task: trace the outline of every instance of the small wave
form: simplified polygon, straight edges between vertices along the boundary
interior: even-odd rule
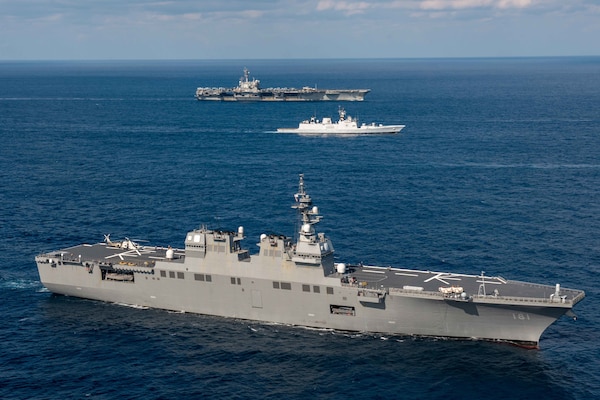
[[[320,332],[333,332],[334,330],[335,329],[327,328],[316,327],[302,326],[298,326],[306,330]]]
[[[0,98],[0,101],[124,101],[124,98],[88,98],[66,97],[6,97],[4,98]]]
[[[520,163],[511,163],[507,164],[497,163],[435,163],[432,165],[445,167],[476,168],[503,169],[596,169],[600,168],[600,164],[591,164],[587,163],[579,164],[574,164],[538,163],[534,164]]]
[[[39,281],[22,279],[13,279],[11,280],[5,280],[1,281],[0,286],[4,288],[16,290],[34,288],[38,287],[42,284]],[[41,288],[40,290],[45,289]]]
[[[146,306],[144,306],[132,304],[123,303],[119,302],[116,302],[112,304],[136,309],[140,309],[145,310],[150,308]]]

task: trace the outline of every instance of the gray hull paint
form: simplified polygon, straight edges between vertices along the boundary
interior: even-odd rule
[[[370,90],[343,90],[327,91],[323,90],[303,91],[299,90],[293,91],[277,91],[274,89],[264,89],[259,92],[243,93],[235,92],[229,89],[225,90],[211,90],[199,88],[196,93],[196,100],[202,101],[262,102],[301,102],[305,101],[309,102],[314,101],[364,101],[365,96]]]
[[[329,239],[313,231],[315,209],[299,207],[304,220],[297,243],[286,237],[261,236],[260,253],[250,256],[239,244],[242,233],[212,231],[202,227],[187,234],[185,251],[129,245],[115,246],[112,242],[78,246],[36,256],[41,282],[53,293],[116,303],[276,323],[351,331],[508,341],[536,347],[544,330],[586,296],[582,291],[506,280],[502,278],[364,266],[342,267],[333,263],[333,247]],[[301,181],[300,199],[305,195]],[[454,294],[447,294],[448,288],[453,288]]]
[[[230,268],[232,273],[225,275],[211,274],[211,282],[195,281],[193,272],[183,272],[183,279],[136,273],[134,282],[101,280],[101,270],[95,269],[91,274],[79,266],[62,266],[54,269],[47,264],[39,264],[40,276],[45,285],[51,292],[77,297],[155,308],[227,317],[340,330],[376,332],[393,334],[500,340],[535,345],[545,329],[569,309],[563,307],[529,306],[510,304],[491,304],[445,300],[440,297],[427,298],[387,295],[382,303],[361,302],[356,288],[340,286],[338,277],[318,280],[319,284],[310,283],[310,292],[303,292],[303,282],[290,282],[291,290],[273,289],[273,281],[282,281],[281,277],[266,280],[250,276],[243,276],[242,269],[253,268],[246,263],[239,268]],[[332,314],[331,305],[337,306],[354,307],[354,315]],[[156,270],[162,267],[168,272],[169,265],[156,265]],[[196,267],[189,270],[201,272],[207,269]],[[327,294],[327,287],[333,288],[333,294]],[[319,286],[319,293],[314,293],[314,286]],[[235,277],[236,284],[231,284],[231,277]]]

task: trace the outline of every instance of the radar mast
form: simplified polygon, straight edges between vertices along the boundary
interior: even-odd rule
[[[297,234],[299,234],[298,241],[313,242],[315,241],[315,230],[313,226],[319,222],[323,218],[319,214],[318,206],[313,206],[312,200],[309,194],[305,192],[304,179],[304,174],[299,174],[299,183],[298,192],[294,195],[295,203],[292,207],[296,209],[298,213],[298,220],[299,228],[296,229]]]

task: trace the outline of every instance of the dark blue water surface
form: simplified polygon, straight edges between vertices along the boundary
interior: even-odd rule
[[[389,60],[12,62],[0,62],[0,398],[77,399],[281,398],[358,399],[588,399],[600,397],[600,277],[600,58]],[[263,231],[293,235],[294,213],[290,207],[299,172],[305,174],[306,186],[325,218],[318,227],[332,238],[340,261],[495,275],[586,290],[587,298],[574,309],[580,319],[562,318],[543,334],[538,352],[492,343],[340,333],[127,307],[52,295],[41,286],[33,257],[40,252],[103,239],[103,233],[182,248],[185,232],[205,223],[214,228],[245,228],[251,250]],[[372,88],[364,103],[343,103],[349,114],[367,122],[407,124],[401,135],[369,137],[308,137],[275,134],[276,128],[293,126],[309,116],[336,116],[338,103],[215,103],[194,101],[196,86],[234,86],[245,65],[266,86]]]

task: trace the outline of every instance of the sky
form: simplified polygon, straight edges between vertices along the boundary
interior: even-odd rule
[[[392,58],[574,56],[600,55],[600,0],[223,0],[0,0],[0,60],[93,60],[116,59],[283,59],[306,58]]]

